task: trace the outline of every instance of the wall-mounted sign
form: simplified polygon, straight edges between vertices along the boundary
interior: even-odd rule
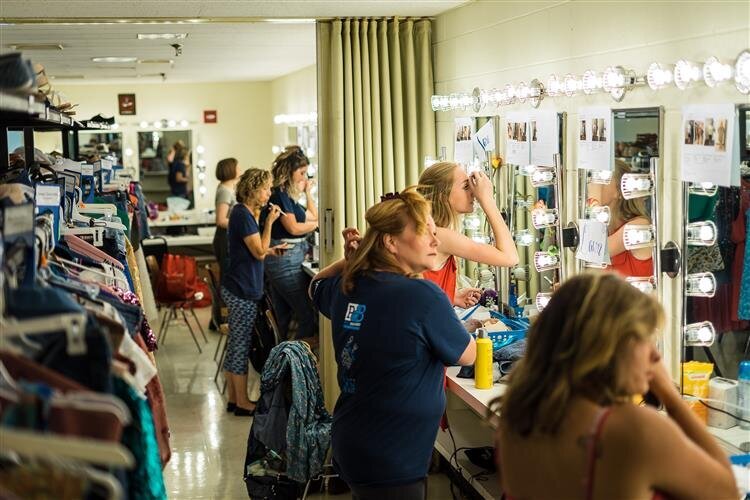
[[[475,131],[475,119],[462,117],[460,118],[455,118],[455,134],[454,161],[465,166],[470,164],[473,160],[473,138]]]
[[[203,115],[203,119],[204,123],[217,123],[217,111],[215,110],[204,110]]]
[[[118,94],[118,105],[119,115],[136,115],[136,101],[135,94]]]
[[[683,107],[683,135],[681,147],[681,172],[682,180],[697,183],[708,182],[723,186],[739,185],[739,171],[733,168],[734,164],[739,165],[739,153],[734,151],[735,127],[735,106],[731,104],[719,105],[692,105]]]
[[[601,170],[612,170],[614,147],[612,139],[612,110],[607,107],[589,107],[579,109],[577,128],[578,132],[578,151],[577,166],[582,169]]]

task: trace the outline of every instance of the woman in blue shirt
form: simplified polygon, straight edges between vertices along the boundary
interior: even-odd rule
[[[270,255],[281,255],[285,245],[271,246],[271,230],[280,213],[279,207],[273,206],[268,210],[265,227],[260,231],[257,221],[262,207],[267,204],[271,194],[272,176],[269,171],[250,167],[240,178],[236,186],[236,203],[230,213],[227,231],[229,261],[227,271],[222,277],[221,295],[228,308],[229,338],[223,367],[227,383],[228,404],[227,409],[238,416],[252,416],[256,405],[247,397],[248,361],[251,334],[257,314],[257,304],[263,294],[263,260]],[[253,371],[256,379],[259,375]]]
[[[271,298],[281,338],[285,339],[289,338],[288,331],[292,313],[296,317],[298,325],[296,338],[310,340],[317,332],[316,317],[306,292],[309,284],[309,278],[301,267],[307,248],[306,236],[318,227],[318,214],[314,199],[311,193],[312,183],[307,180],[308,159],[298,146],[290,146],[274,160],[272,169],[274,184],[270,202],[280,207],[283,213],[279,220],[280,224],[274,225],[271,235],[271,244],[276,245],[287,242],[290,248],[281,257],[271,257],[266,260],[265,272],[269,282]],[[301,206],[296,200],[303,191],[306,199],[306,207]]]
[[[436,267],[438,241],[428,202],[412,188],[400,193],[387,195],[366,213],[368,230],[355,249],[356,230],[345,231],[347,259],[330,265],[315,276],[310,288],[313,301],[323,315],[331,319],[339,383],[341,391],[333,413],[332,446],[335,467],[352,489],[354,500],[393,498],[421,500],[425,498],[426,480],[431,454],[446,400],[443,388],[444,365],[472,365],[476,351],[475,343],[459,321],[445,293],[431,281],[421,279],[421,272]]]
[[[170,163],[169,169],[168,180],[170,185],[171,195],[188,198],[188,185],[190,181],[188,171],[190,167],[189,158],[189,151],[186,149],[179,149],[175,151],[174,161]]]

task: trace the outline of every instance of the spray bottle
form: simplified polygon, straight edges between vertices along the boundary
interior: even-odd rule
[[[475,387],[478,389],[488,389],[492,388],[493,382],[492,355],[493,351],[492,346],[492,342],[488,337],[486,330],[480,327],[477,331],[475,369]]]

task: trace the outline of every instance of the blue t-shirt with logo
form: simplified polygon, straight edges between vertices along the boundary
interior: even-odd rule
[[[235,296],[248,300],[260,300],[263,293],[263,262],[255,258],[247,247],[244,241],[245,237],[259,232],[257,222],[248,208],[242,204],[237,204],[231,209],[227,230],[229,266],[222,277],[222,284]]]
[[[306,222],[306,209],[292,198],[287,192],[282,190],[278,187],[273,187],[269,202],[278,206],[286,214],[294,214],[296,222],[301,223]],[[286,230],[281,221],[277,221],[273,226],[271,230],[271,239],[291,239],[303,237],[305,235],[293,235]],[[260,217],[260,226],[264,226],[268,211],[268,207],[264,207]]]
[[[406,484],[420,480],[426,476],[439,422],[445,408],[444,365],[455,365],[471,339],[457,317],[444,292],[430,281],[410,278],[393,273],[376,272],[357,279],[353,294],[346,296],[341,289],[341,276],[319,280],[313,284],[313,299],[320,312],[331,320],[341,394],[337,401],[333,415],[332,442],[334,461],[343,478],[350,484],[373,487]]]

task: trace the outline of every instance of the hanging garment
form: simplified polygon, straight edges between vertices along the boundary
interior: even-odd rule
[[[747,270],[745,257],[746,251],[747,230],[746,225],[746,213],[750,208],[750,181],[743,179],[740,191],[740,206],[736,217],[732,223],[731,232],[731,239],[736,244],[732,270],[731,280],[732,282],[732,300],[731,317],[734,322],[738,322],[742,319],[739,316],[740,295],[743,279],[743,269]]]
[[[130,498],[134,500],[159,500],[167,498],[163,478],[151,411],[146,401],[139,396],[133,388],[119,378],[114,377],[114,393],[124,402],[131,412],[134,421],[124,429],[122,442],[131,452],[135,459],[135,467],[127,472]]]
[[[272,350],[264,368],[261,379],[261,394],[248,441],[248,452],[254,440],[279,453],[286,452],[287,464],[286,475],[296,481],[305,482],[321,472],[330,443],[330,435],[332,419],[325,407],[321,385],[314,357],[305,343],[297,341],[287,341],[281,343]],[[285,398],[285,381],[291,384],[291,401],[287,418]]]
[[[738,318],[742,320],[750,320],[750,245],[745,244],[744,258],[742,266],[742,273],[739,298],[738,311]],[[750,230],[750,209],[748,209],[745,214],[745,229],[746,235]]]

